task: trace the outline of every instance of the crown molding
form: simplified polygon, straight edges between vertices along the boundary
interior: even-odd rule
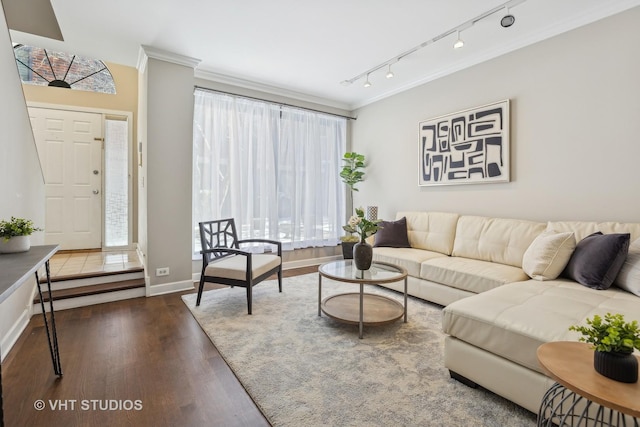
[[[183,55],[167,51],[157,48],[145,45],[141,45],[139,51],[137,68],[140,72],[144,72],[148,58],[156,59],[175,64],[184,66],[195,69],[200,64],[201,60]]]
[[[223,74],[204,69],[195,69],[195,77],[205,80],[243,88],[303,101],[335,108],[351,112],[351,105],[338,101],[299,92],[275,86],[248,80]]]

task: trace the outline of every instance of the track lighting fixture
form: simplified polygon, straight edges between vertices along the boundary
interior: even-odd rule
[[[462,48],[464,46],[464,42],[460,37],[460,33],[461,32],[457,31],[457,40],[454,44],[453,47],[456,49]]]
[[[394,73],[391,70],[391,64],[389,64],[388,67],[388,71],[385,78],[390,79],[394,77]]]
[[[502,27],[507,28],[513,25],[515,21],[515,17],[509,13],[509,6],[507,6],[506,9],[506,15],[501,19],[500,23]]]
[[[391,70],[391,65],[412,54],[455,33],[457,34],[457,39],[453,46],[456,49],[463,48],[464,42],[460,36],[460,32],[469,29],[477,23],[501,11],[506,9],[506,15],[501,18],[500,22],[501,26],[507,28],[511,26],[515,23],[515,17],[509,13],[509,9],[514,7],[526,1],[527,0],[509,0],[492,8],[471,19],[460,24],[430,39],[383,62],[378,65],[351,78],[339,82],[344,86],[348,86],[361,79],[367,77],[363,86],[367,88],[371,86],[369,79],[370,74],[387,67],[386,79],[394,78],[394,74]]]

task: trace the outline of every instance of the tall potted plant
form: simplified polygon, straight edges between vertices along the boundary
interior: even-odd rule
[[[340,176],[342,180],[349,188],[349,207],[353,207],[353,191],[358,191],[356,185],[364,180],[365,156],[356,152],[346,152],[343,156],[343,166],[340,172]],[[356,236],[343,227],[348,234],[341,237],[343,254],[344,259],[353,259],[353,247],[359,240],[358,236]]]
[[[569,330],[580,332],[583,336],[578,340],[591,344],[595,351],[594,356],[594,369],[599,373],[614,380],[627,383],[635,383],[638,379],[638,359],[632,354],[635,348],[640,350],[640,329],[637,321],[625,322],[622,314],[615,314],[607,313],[603,318],[598,315],[594,315],[593,319],[586,319],[588,326],[572,325]]]
[[[10,253],[25,252],[30,249],[30,243],[29,236],[36,231],[41,231],[41,229],[34,226],[33,222],[27,219],[11,217],[10,221],[0,220],[0,253]]]

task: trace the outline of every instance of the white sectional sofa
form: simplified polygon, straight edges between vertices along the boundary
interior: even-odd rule
[[[622,313],[627,320],[640,319],[640,223],[552,222],[545,223],[514,219],[493,218],[434,212],[399,212],[396,219],[406,218],[407,241],[410,247],[374,247],[374,260],[405,266],[409,274],[408,292],[412,295],[444,306],[442,324],[445,334],[445,367],[449,369],[453,377],[470,385],[478,384],[508,399],[533,412],[537,411],[544,393],[552,383],[537,362],[536,349],[542,343],[561,340],[577,340],[579,335],[567,329],[574,324],[584,324],[585,319],[595,314]],[[607,234],[629,233],[632,250],[617,282],[605,290],[595,290],[562,276],[551,280],[534,280],[525,271],[538,279],[550,271],[551,266],[539,275],[531,270],[532,249],[546,236],[558,233],[570,237],[573,244],[563,245],[564,254],[555,254],[550,258],[554,268],[560,272],[566,263],[556,264],[560,258],[570,256],[577,242],[597,231]],[[385,286],[401,291],[402,284],[390,284]],[[527,264],[523,271],[523,258]]]

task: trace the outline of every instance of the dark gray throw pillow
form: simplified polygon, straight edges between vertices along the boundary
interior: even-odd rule
[[[586,237],[577,244],[575,250],[564,271],[563,275],[574,280],[579,283],[590,288],[601,290],[609,288],[615,279],[624,263],[628,253],[630,242],[630,234],[604,234],[597,232]]]
[[[374,247],[383,247],[406,248],[411,247],[408,240],[406,217],[403,217],[396,221],[383,221],[378,225],[382,228],[376,233]]]

